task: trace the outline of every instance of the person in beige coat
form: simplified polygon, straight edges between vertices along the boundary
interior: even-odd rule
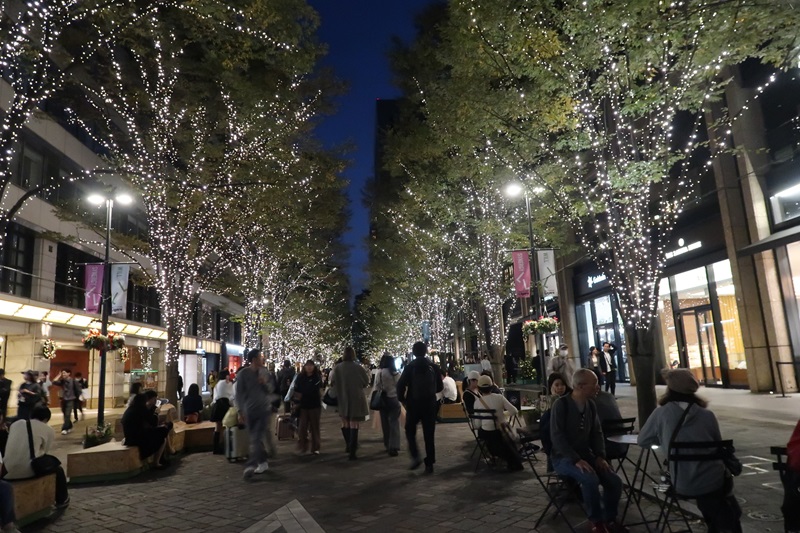
[[[337,407],[342,423],[342,434],[346,443],[346,451],[349,455],[350,460],[355,460],[358,441],[359,423],[365,420],[369,412],[369,407],[364,389],[369,386],[370,376],[366,369],[357,362],[354,348],[348,346],[345,350],[342,363],[336,366],[331,376],[331,387],[334,391],[338,402]]]

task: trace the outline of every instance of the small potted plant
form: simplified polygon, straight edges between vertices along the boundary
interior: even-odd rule
[[[95,426],[87,427],[85,436],[83,442],[83,449],[94,447],[111,441],[113,435],[111,423],[107,423],[102,426]]]

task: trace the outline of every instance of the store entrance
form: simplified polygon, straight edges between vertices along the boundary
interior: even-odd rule
[[[716,342],[716,334],[711,306],[703,306],[681,311],[679,316],[682,330],[682,349],[683,365],[689,368],[700,382],[707,386],[723,386],[722,370],[720,366],[720,360]]]
[[[597,348],[602,351],[603,343],[608,342],[612,344],[616,349],[613,356],[616,358],[617,374],[616,376],[617,382],[624,382],[629,380],[627,364],[627,355],[625,351],[624,338],[618,339],[615,326],[613,323],[595,326],[595,337],[598,343]],[[619,332],[622,334],[622,327]]]

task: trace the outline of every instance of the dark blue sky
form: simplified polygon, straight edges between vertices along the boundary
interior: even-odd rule
[[[326,43],[329,49],[323,65],[332,67],[339,78],[349,84],[348,92],[338,100],[338,113],[324,121],[318,129],[318,136],[330,147],[349,142],[357,147],[350,156],[352,163],[344,173],[350,184],[348,190],[351,214],[350,227],[344,239],[351,251],[347,269],[355,295],[364,288],[366,281],[364,270],[367,262],[366,239],[369,227],[368,213],[363,206],[361,194],[366,180],[373,175],[375,120],[375,99],[397,97],[400,93],[391,83],[392,77],[388,57],[392,35],[396,35],[409,42],[414,36],[414,16],[435,0],[308,0],[321,16],[320,40]]]

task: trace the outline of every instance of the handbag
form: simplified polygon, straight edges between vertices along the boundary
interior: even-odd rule
[[[374,411],[380,411],[386,409],[387,405],[386,394],[382,387],[382,378],[379,377],[379,382],[381,385],[381,390],[373,390],[370,400],[370,409]]]
[[[734,476],[739,476],[743,470],[743,466],[741,462],[735,455],[735,448],[733,446],[724,448],[723,462],[727,470]]]
[[[200,419],[200,417],[198,413],[191,413],[187,415],[186,415],[183,421],[187,424],[195,424],[199,423]]]
[[[334,407],[338,406],[338,402],[337,398],[333,395],[331,393],[331,389],[329,388],[326,392],[322,400],[327,406]]]
[[[54,473],[60,468],[61,462],[57,457],[47,454],[37,457],[36,457],[34,449],[32,428],[30,420],[26,420],[28,433],[28,437],[30,456],[30,463],[36,477],[42,477]]]

